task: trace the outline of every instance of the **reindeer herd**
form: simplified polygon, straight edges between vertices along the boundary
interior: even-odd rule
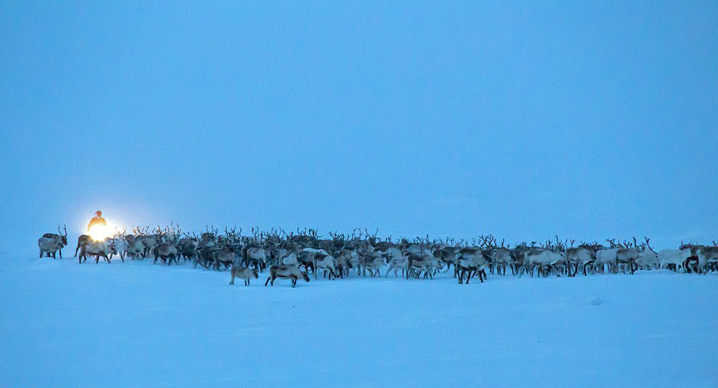
[[[81,264],[94,257],[96,263],[103,259],[109,264],[114,256],[136,260],[150,258],[168,265],[190,262],[196,267],[217,270],[230,269],[231,285],[239,277],[247,285],[261,273],[267,271],[268,275],[265,285],[274,284],[275,279],[290,279],[293,288],[300,279],[309,281],[310,275],[317,279],[319,273],[330,280],[347,277],[354,273],[358,276],[386,277],[393,273],[395,277],[432,279],[437,273],[445,273],[452,269],[459,284],[467,283],[476,276],[482,283],[489,273],[506,276],[508,268],[513,276],[571,276],[601,273],[633,273],[637,270],[654,270],[704,274],[718,271],[718,244],[713,240],[713,245],[683,244],[677,249],[663,249],[656,252],[650,245],[650,239],[617,241],[613,239],[605,240],[609,245],[555,239],[542,242],[520,243],[512,247],[490,235],[468,241],[448,239],[431,240],[427,237],[393,241],[391,237],[381,239],[367,230],[354,229],[351,235],[332,233],[326,238],[313,229],[300,229],[288,233],[282,229],[263,231],[253,227],[251,235],[242,235],[242,229],[225,229],[223,234],[213,227],[200,234],[183,232],[178,226],[172,225],[165,228],[135,227],[130,235],[124,230],[103,241],[95,241],[85,234],[78,238],[75,254]],[[58,234],[48,233],[39,239],[40,257],[62,257],[61,249],[68,245],[66,228],[58,228]]]

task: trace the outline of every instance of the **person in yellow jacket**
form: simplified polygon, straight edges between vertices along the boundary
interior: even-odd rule
[[[98,210],[95,214],[96,214],[96,216],[92,218],[88,225],[87,230],[89,231],[96,225],[108,226],[106,221],[102,216],[102,212]]]

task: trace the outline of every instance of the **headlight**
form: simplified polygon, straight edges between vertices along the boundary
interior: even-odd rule
[[[92,239],[96,241],[103,241],[112,235],[111,231],[109,226],[101,225],[94,225],[88,232]]]

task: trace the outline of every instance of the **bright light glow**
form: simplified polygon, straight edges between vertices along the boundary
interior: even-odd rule
[[[92,239],[96,241],[103,241],[107,238],[112,236],[114,234],[109,224],[107,226],[98,224],[93,226],[88,232]]]

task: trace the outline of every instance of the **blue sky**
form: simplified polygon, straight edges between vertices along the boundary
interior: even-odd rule
[[[591,2],[248,2],[0,2],[0,236],[34,251],[37,237],[64,222],[74,237],[98,208],[117,224],[157,225],[175,221],[190,229],[213,225],[307,227],[344,231],[356,226],[378,228],[383,235],[467,237],[490,232],[513,241],[563,237],[588,240],[649,235],[660,245],[677,244],[681,239],[718,240],[718,3],[705,1]]]

